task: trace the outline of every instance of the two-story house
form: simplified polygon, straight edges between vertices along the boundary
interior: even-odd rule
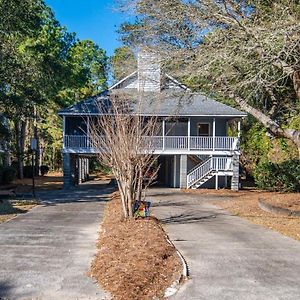
[[[98,108],[100,103],[106,103],[113,94],[119,92],[130,94],[135,91],[142,91],[144,96],[143,106],[139,112],[145,116],[158,116],[160,131],[158,135],[152,137],[153,153],[159,156],[158,161],[160,168],[157,181],[166,186],[185,188],[220,188],[230,186],[234,191],[239,189],[239,163],[240,151],[239,146],[241,118],[246,117],[245,113],[200,94],[192,92],[182,84],[169,75],[161,72],[160,63],[155,55],[141,51],[138,56],[138,69],[131,74],[100,94],[86,99],[66,109],[61,110],[59,114],[63,119],[63,158],[64,184],[65,188],[81,183],[88,178],[89,168],[89,158],[95,155],[97,150],[91,146],[89,134],[89,123],[91,119],[101,117],[101,113]],[[236,128],[236,132],[232,132],[229,137],[229,128]]]

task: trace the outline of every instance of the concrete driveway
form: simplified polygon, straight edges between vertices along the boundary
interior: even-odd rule
[[[96,248],[97,233],[107,197],[107,189],[98,189],[102,186],[85,186],[79,189],[69,191],[45,192],[40,194],[43,203],[26,214],[21,215],[7,223],[0,224],[0,299],[37,299],[42,300],[57,299],[104,299],[105,295],[93,280],[86,276]]]
[[[259,299],[263,300],[288,299],[293,300],[300,299],[300,242],[291,239],[280,234],[243,220],[213,206],[210,202],[218,200],[217,196],[194,195],[188,194],[172,189],[151,189],[149,193],[149,199],[154,202],[153,212],[162,220],[171,239],[186,259],[190,269],[190,279],[173,298],[173,300],[226,299]]]

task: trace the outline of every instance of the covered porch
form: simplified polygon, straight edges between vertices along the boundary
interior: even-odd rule
[[[227,152],[238,151],[241,126],[240,120],[237,120],[235,136],[228,136],[228,123],[233,119],[219,118],[203,118],[199,117],[177,118],[171,119],[166,117],[159,119],[157,135],[148,137],[146,135],[145,138],[150,144],[155,154],[174,154],[178,153],[193,154],[197,154],[200,152],[204,154],[215,154]],[[64,117],[64,131],[63,144],[64,152],[83,153],[96,153],[98,150],[93,148],[90,136],[90,119],[81,117]]]

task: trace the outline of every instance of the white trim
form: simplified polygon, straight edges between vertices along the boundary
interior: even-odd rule
[[[64,143],[65,145],[65,138],[66,124],[66,118],[67,117],[63,116],[63,150],[65,148]]]
[[[110,90],[115,89],[117,86],[121,84],[128,79],[132,77],[138,73],[137,69],[136,71],[135,71],[119,81],[107,89]]]
[[[162,129],[163,143],[163,147],[162,147],[164,152],[165,148],[165,120],[163,117],[162,124]]]
[[[176,181],[177,177],[176,179],[177,175],[177,155],[174,155],[174,172],[173,176],[174,174],[173,179],[173,184],[175,188],[176,186]]]
[[[219,171],[219,168],[218,170],[219,166],[219,158],[216,158],[217,164],[216,162],[216,167],[215,182],[215,189],[218,190],[219,182],[219,176],[218,178],[219,174],[218,175]]]
[[[239,150],[231,150],[233,151],[225,150],[224,151],[218,150],[214,151],[210,150],[180,150],[164,150],[166,151],[159,150],[155,150],[154,152],[153,150],[153,155],[185,155],[183,154],[190,155],[206,155],[210,156],[215,155],[219,155],[232,156],[233,154],[237,155],[241,155]],[[63,149],[63,153],[83,154],[87,155],[89,154],[91,155],[96,154],[99,152],[97,150],[91,147],[92,148],[67,148]]]
[[[190,150],[190,140],[191,126],[191,121],[189,117],[188,120],[188,150]]]
[[[179,86],[179,87],[188,91],[191,91],[188,87],[181,83],[173,77],[172,76],[167,74],[166,72],[165,75],[165,76]]]
[[[152,113],[154,114],[140,114],[138,115],[145,116],[149,116],[168,117],[192,117],[207,117],[234,118],[243,118],[247,116],[248,115],[218,115],[198,114],[182,115],[176,114],[178,115],[170,114],[171,115],[165,114],[156,114]],[[60,113],[59,111],[58,115],[63,116],[83,116],[88,115],[92,116],[109,115],[113,115],[111,114],[107,114],[91,113],[87,113],[83,112],[79,113]]]
[[[217,119],[213,118],[213,151],[215,151],[215,144],[216,130],[216,120]]]

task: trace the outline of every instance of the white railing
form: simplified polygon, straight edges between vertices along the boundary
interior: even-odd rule
[[[193,171],[189,173],[187,177],[187,187],[189,188],[208,174],[212,171],[212,164],[213,158],[210,158],[202,164],[196,168],[192,170]]]
[[[198,182],[211,172],[226,171],[232,171],[232,158],[228,157],[212,157],[201,164],[197,167],[193,168],[187,176],[187,187],[189,188]]]
[[[184,136],[152,136],[146,138],[149,142],[151,146],[155,150],[161,151],[170,150],[185,150],[190,151],[194,150],[207,151],[225,151],[238,150],[239,146],[238,138],[234,137],[210,137],[190,136],[192,137]],[[64,135],[64,148],[91,148],[91,141],[89,137],[81,135]]]

